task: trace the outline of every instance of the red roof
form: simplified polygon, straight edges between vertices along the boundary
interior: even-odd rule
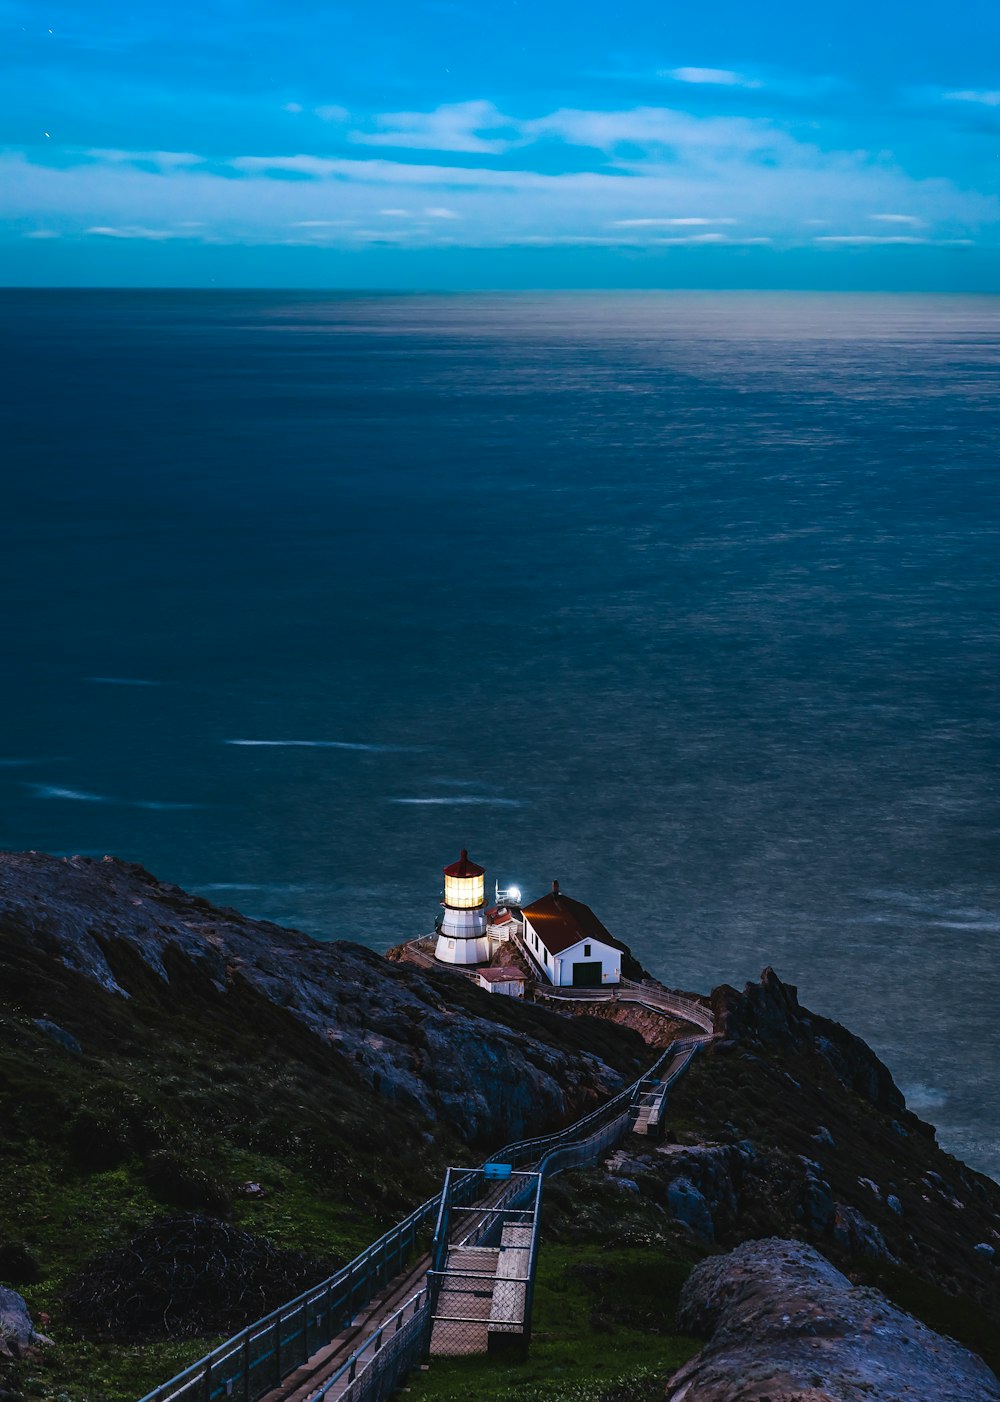
[[[485,875],[485,869],[469,859],[467,849],[462,849],[459,860],[451,865],[444,868],[444,875],[449,877],[464,878],[481,876]]]
[[[493,924],[498,924],[513,923],[514,918],[510,911],[505,907],[492,907],[487,912],[487,918]]]
[[[588,906],[561,893],[558,888],[558,883],[554,882],[552,891],[531,904],[522,908],[522,913],[551,954],[558,954],[584,940],[597,940],[617,949],[622,948]]]
[[[525,982],[525,974],[519,969],[512,966],[505,967],[492,967],[478,970],[479,977],[489,982]]]

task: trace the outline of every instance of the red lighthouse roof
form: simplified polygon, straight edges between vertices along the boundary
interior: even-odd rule
[[[458,878],[467,878],[485,875],[485,869],[469,859],[467,849],[462,849],[459,860],[444,868],[444,876]]]

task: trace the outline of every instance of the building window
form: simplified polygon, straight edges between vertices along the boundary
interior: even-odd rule
[[[589,958],[591,954],[591,944],[584,944],[584,956]]]

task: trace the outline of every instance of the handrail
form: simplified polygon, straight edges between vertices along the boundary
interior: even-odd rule
[[[341,1366],[322,1386],[311,1398],[311,1402],[318,1402],[326,1397],[329,1392],[346,1374],[349,1381],[353,1381],[357,1374],[357,1364],[367,1351],[372,1350],[377,1353],[382,1345],[383,1336],[390,1331],[390,1326],[395,1325],[391,1332],[398,1333],[404,1324],[406,1312],[413,1306],[411,1318],[416,1317],[428,1304],[429,1286],[425,1284],[392,1314],[386,1318],[374,1333],[368,1336],[362,1344],[354,1350]]]
[[[406,1251],[414,1248],[417,1232],[428,1224],[436,1211],[439,1228],[446,1194],[438,1192],[332,1275],[258,1319],[146,1395],[139,1402],[209,1402],[231,1394],[232,1382],[242,1373],[247,1402],[264,1393],[250,1391],[249,1372],[274,1358],[273,1380],[262,1391],[268,1391],[304,1361],[308,1354],[282,1360],[282,1348],[302,1337],[308,1350],[310,1322],[308,1310],[325,1301],[317,1316],[325,1324],[312,1341],[318,1348],[342,1331],[332,1326],[348,1312],[347,1321],[391,1278],[385,1273],[392,1258],[400,1267]],[[676,1044],[671,1044],[642,1075],[592,1112],[562,1130],[509,1144],[494,1152],[487,1161],[458,1180],[458,1191],[471,1186],[488,1162],[503,1161],[513,1166],[542,1159],[565,1147],[581,1144],[580,1134],[618,1112],[615,1124],[628,1118],[627,1110],[643,1081],[656,1074],[673,1055]],[[270,1331],[274,1346],[251,1363],[250,1347]],[[297,1311],[302,1315],[300,1330],[290,1339],[283,1337],[282,1325]],[[239,1356],[239,1372],[227,1380],[218,1370]],[[690,1009],[710,1018],[705,1008],[691,1003]],[[688,1000],[666,996],[667,1000],[688,1006]],[[652,993],[642,985],[629,985],[644,994]],[[190,1389],[197,1382],[204,1384],[196,1394]]]

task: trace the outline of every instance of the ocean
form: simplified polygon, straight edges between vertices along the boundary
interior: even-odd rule
[[[984,298],[774,294],[482,295],[21,291],[0,293],[2,400],[0,846],[126,857],[225,906],[380,950],[433,928],[444,865],[465,845],[494,880],[540,895],[556,877],[669,985],[696,990],[753,979],[770,963],[809,1005],[869,1039],[949,1150],[1000,1178],[1000,483],[1000,301]]]

